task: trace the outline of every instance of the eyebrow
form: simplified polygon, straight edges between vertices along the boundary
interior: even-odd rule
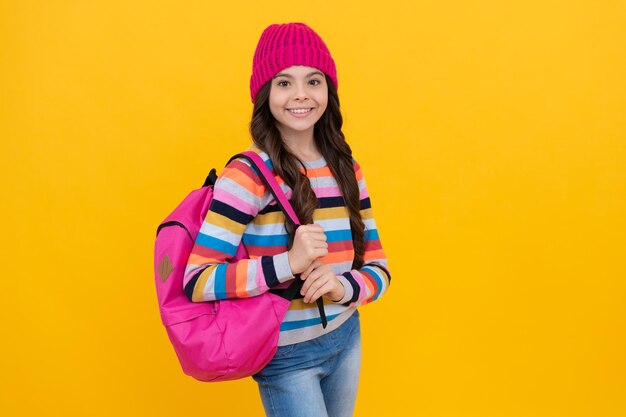
[[[290,78],[292,79],[294,78],[292,75],[284,73],[280,73],[273,77],[273,79],[283,76],[282,77]],[[318,71],[315,71],[308,74],[307,74],[306,78],[308,78],[314,75],[319,75],[323,76],[324,75],[322,72]]]

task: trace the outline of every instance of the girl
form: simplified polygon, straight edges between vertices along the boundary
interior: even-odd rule
[[[268,26],[261,36],[254,55],[250,89],[254,105],[250,129],[254,144],[250,149],[258,153],[274,173],[302,224],[297,229],[286,219],[270,193],[246,160],[236,158],[226,166],[214,187],[214,198],[193,248],[185,275],[185,291],[192,300],[198,302],[235,297],[251,297],[272,289],[286,288],[295,278],[303,280],[300,298],[294,299],[282,323],[277,353],[270,363],[253,377],[258,385],[267,416],[343,417],[352,415],[356,397],[361,358],[359,316],[357,307],[380,298],[389,286],[390,278],[385,257],[379,238],[362,172],[344,138],[338,96],[335,64],[328,49],[318,34],[301,22]],[[251,259],[232,261],[237,247],[242,240]],[[328,323],[324,328],[316,302],[322,296]]]

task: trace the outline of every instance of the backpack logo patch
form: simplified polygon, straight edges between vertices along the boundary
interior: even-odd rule
[[[171,274],[174,268],[167,254],[166,254],[161,261],[158,266],[158,271],[162,282],[165,282]]]

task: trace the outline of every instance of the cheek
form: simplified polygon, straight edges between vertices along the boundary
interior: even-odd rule
[[[320,107],[321,108],[325,109],[327,107],[328,101],[328,95],[327,91],[324,92],[319,94],[316,98],[316,100]]]
[[[271,113],[275,117],[279,114],[282,107],[281,103],[275,95],[274,96],[270,95],[270,97],[268,101],[269,108]]]
[[[323,98],[320,98],[320,100],[318,100],[319,108],[320,106],[321,113],[324,113],[326,110],[328,106],[327,96]]]

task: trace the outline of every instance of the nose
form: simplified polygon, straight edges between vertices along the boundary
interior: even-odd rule
[[[308,100],[308,98],[305,86],[301,83],[297,83],[296,86],[295,92],[294,99],[299,101]]]

